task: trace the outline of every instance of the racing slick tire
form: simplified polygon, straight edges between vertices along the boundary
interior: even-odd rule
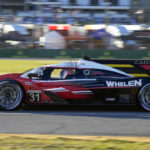
[[[150,111],[150,83],[149,83],[145,85],[140,89],[140,90],[138,94],[138,97],[139,103],[142,108],[147,111]]]
[[[14,80],[3,80],[1,81],[0,82],[0,108],[4,110],[11,110],[15,109],[21,104],[23,97],[23,91],[20,85]]]

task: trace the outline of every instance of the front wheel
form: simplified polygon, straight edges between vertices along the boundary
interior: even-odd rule
[[[138,96],[139,103],[142,108],[148,111],[150,111],[150,83],[149,83],[145,85],[140,89]]]
[[[22,101],[23,97],[23,92],[21,87],[16,81],[8,80],[3,80],[5,81],[1,81],[0,84],[0,108],[4,109],[5,110],[12,110],[18,107]]]

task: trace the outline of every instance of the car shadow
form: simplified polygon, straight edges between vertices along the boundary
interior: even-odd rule
[[[87,117],[106,118],[110,118],[127,119],[143,119],[150,120],[150,112],[143,111],[134,106],[118,106],[112,107],[104,106],[106,107],[98,106],[76,106],[41,106],[29,106],[24,109],[20,109],[16,111],[5,111],[7,113],[11,113],[32,114],[44,115],[55,116],[61,116],[83,117]],[[3,111],[1,111],[0,112],[1,113],[5,112]]]

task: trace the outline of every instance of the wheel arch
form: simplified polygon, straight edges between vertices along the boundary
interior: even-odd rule
[[[14,83],[19,85],[23,91],[24,96],[25,96],[25,92],[26,92],[24,87],[18,80],[12,79],[2,79],[4,80],[0,80],[0,82],[6,81],[10,81]]]

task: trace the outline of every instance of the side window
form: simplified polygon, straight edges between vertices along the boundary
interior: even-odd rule
[[[75,78],[75,69],[53,69],[53,70],[50,75],[50,79],[61,79],[59,80],[63,79],[61,80],[66,79],[71,79]]]
[[[85,74],[88,75],[89,75],[89,72],[87,71],[86,70],[84,75],[84,71],[79,69],[65,68],[59,68],[61,69],[57,68],[59,69],[55,68],[47,68],[44,72],[44,73],[41,77],[42,80],[59,80],[76,79],[85,78]]]
[[[50,78],[53,79],[59,79],[60,77],[60,75],[63,69],[54,69],[51,73]]]

